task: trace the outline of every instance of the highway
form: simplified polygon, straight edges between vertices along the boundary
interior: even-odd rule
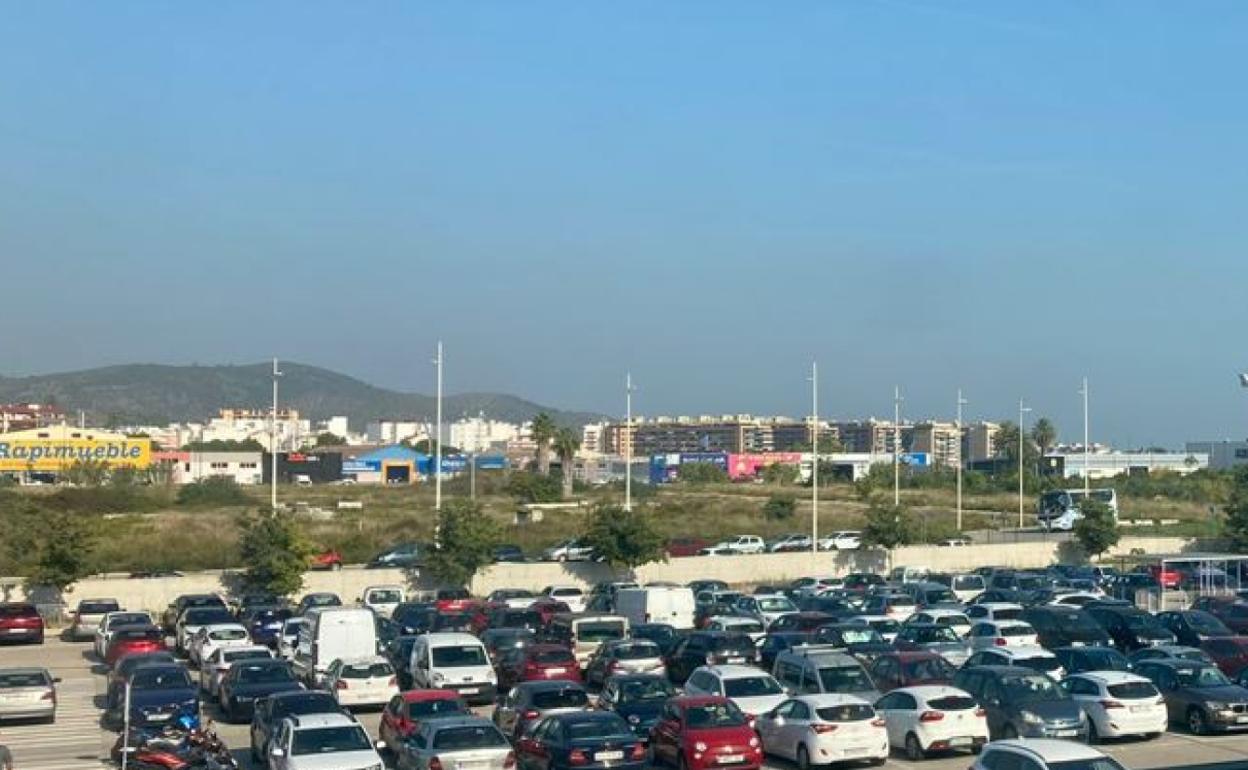
[[[50,636],[44,646],[0,646],[0,666],[45,666],[61,679],[57,721],[54,725],[6,724],[0,727],[0,741],[13,749],[16,770],[98,770],[107,764],[107,751],[116,736],[99,728],[100,706],[104,686],[103,667],[95,662],[88,643],[69,643]],[[1187,735],[1177,729],[1153,741],[1133,740],[1111,742],[1102,748],[1132,770],[1150,770],[1164,768],[1186,768],[1193,770],[1227,770],[1248,768],[1248,734],[1203,737]],[[894,755],[885,766],[894,770],[965,770],[973,760],[965,753],[914,763]],[[248,726],[217,723],[217,730],[232,748],[242,768],[257,770],[248,753]],[[375,710],[357,715],[373,736],[377,734],[380,712]],[[789,763],[770,759],[767,770],[795,770]],[[208,717],[216,717],[215,708],[205,712]],[[478,710],[488,716],[488,708]]]

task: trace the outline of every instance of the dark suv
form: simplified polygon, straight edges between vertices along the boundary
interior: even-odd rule
[[[1236,633],[1214,615],[1203,610],[1190,610],[1186,611],[1165,611],[1157,614],[1157,620],[1175,635],[1179,645],[1198,647],[1209,639],[1234,636]]]
[[[1110,636],[1090,614],[1076,607],[1052,606],[1039,606],[1026,609],[1022,614],[1021,619],[1031,624],[1035,630],[1039,644],[1048,649],[1077,645],[1093,645],[1097,646],[1110,644]]]
[[[664,659],[669,678],[676,684],[682,684],[694,670],[701,666],[723,664],[744,664],[755,660],[755,649],[750,637],[742,633],[724,632],[695,632],[681,640]]]
[[[1114,645],[1125,654],[1145,647],[1175,643],[1175,636],[1157,621],[1154,616],[1131,605],[1125,604],[1095,602],[1084,606],[1084,610],[1107,632]]]
[[[1088,724],[1081,706],[1060,688],[1056,681],[1046,674],[1019,666],[974,666],[959,670],[954,677],[953,686],[970,693],[985,710],[992,739],[1011,739],[1021,737],[1087,739]]]

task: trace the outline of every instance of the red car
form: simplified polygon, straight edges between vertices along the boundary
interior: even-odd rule
[[[459,714],[470,716],[468,707],[461,697],[453,690],[433,689],[423,689],[404,692],[393,697],[383,711],[379,731],[379,738],[389,746],[398,747],[402,741],[419,731],[421,720]]]
[[[571,612],[570,607],[564,602],[552,599],[548,597],[544,597],[534,602],[528,608],[539,613],[543,625],[548,625],[556,614],[567,613]]]
[[[517,683],[526,681],[559,680],[582,682],[582,675],[575,655],[566,647],[554,644],[537,644],[522,649],[509,661],[500,665],[499,676],[499,691],[508,690]]]
[[[668,556],[675,557],[682,557],[697,556],[702,549],[709,547],[714,544],[706,539],[687,537],[669,539],[665,546],[665,550]]]
[[[310,569],[315,569],[338,570],[342,568],[343,562],[341,554],[337,551],[333,549],[324,549],[314,554],[309,557],[309,565]]]
[[[876,658],[869,668],[870,677],[880,692],[887,692],[897,688],[924,685],[947,685],[951,683],[956,670],[940,655],[931,651],[904,651],[895,653],[887,653]]]
[[[652,729],[650,736],[656,765],[665,764],[690,770],[706,770],[730,765],[734,768],[759,768],[764,760],[761,744],[748,718],[732,701],[722,696],[683,696],[669,700],[661,718]]]
[[[0,640],[7,641],[22,641],[40,644],[44,643],[45,625],[34,604],[22,603],[1,603],[0,608]]]
[[[166,649],[164,633],[156,626],[123,626],[114,631],[105,652],[104,661],[111,668],[122,656],[134,653],[145,653],[161,651]]]
[[[1151,576],[1158,581],[1162,588],[1167,589],[1175,589],[1179,588],[1182,580],[1182,575],[1177,569],[1169,568],[1164,568],[1160,565],[1150,565],[1147,570]]]
[[[473,598],[467,589],[442,589],[437,591],[434,604],[439,612],[463,612],[480,609],[483,602]]]
[[[1200,644],[1200,648],[1208,654],[1216,664],[1228,677],[1236,678],[1239,674],[1248,664],[1248,636],[1234,636],[1232,637],[1221,637],[1206,639]]]

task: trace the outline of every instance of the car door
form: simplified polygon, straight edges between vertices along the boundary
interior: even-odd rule
[[[286,770],[289,764],[291,745],[291,734],[288,722],[283,722],[278,728],[275,736],[271,743],[272,747],[269,751],[269,770]]]
[[[776,754],[781,752],[782,727],[786,723],[796,701],[786,699],[769,714],[765,718],[761,718],[756,721],[756,726],[766,752]]]
[[[809,730],[812,716],[810,708],[807,704],[799,700],[793,700],[792,707],[781,728],[779,737],[783,755],[790,759],[796,759],[797,746],[803,743]]]
[[[683,713],[676,705],[669,703],[664,705],[660,718],[651,731],[651,738],[654,749],[656,764],[665,763],[669,765],[678,765],[677,750],[682,730]]]
[[[897,659],[890,657],[881,657],[876,660],[871,670],[871,675],[880,690],[885,692],[893,690],[900,686],[900,667]]]
[[[1062,689],[1074,700],[1078,703],[1086,714],[1090,714],[1089,706],[1099,701],[1100,691],[1096,684],[1079,676],[1072,676],[1064,680],[1061,684]]]
[[[875,705],[877,712],[885,719],[890,745],[895,746],[904,746],[904,737],[910,726],[908,718],[914,707],[915,699],[907,693],[892,692],[879,699]]]

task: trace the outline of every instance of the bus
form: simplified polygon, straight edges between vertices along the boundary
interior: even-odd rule
[[[1069,489],[1044,492],[1037,502],[1037,520],[1041,527],[1051,530],[1072,530],[1076,521],[1083,518],[1078,506],[1085,496],[1084,489]],[[1112,488],[1090,489],[1092,499],[1105,503],[1117,518],[1119,512],[1116,491]]]

